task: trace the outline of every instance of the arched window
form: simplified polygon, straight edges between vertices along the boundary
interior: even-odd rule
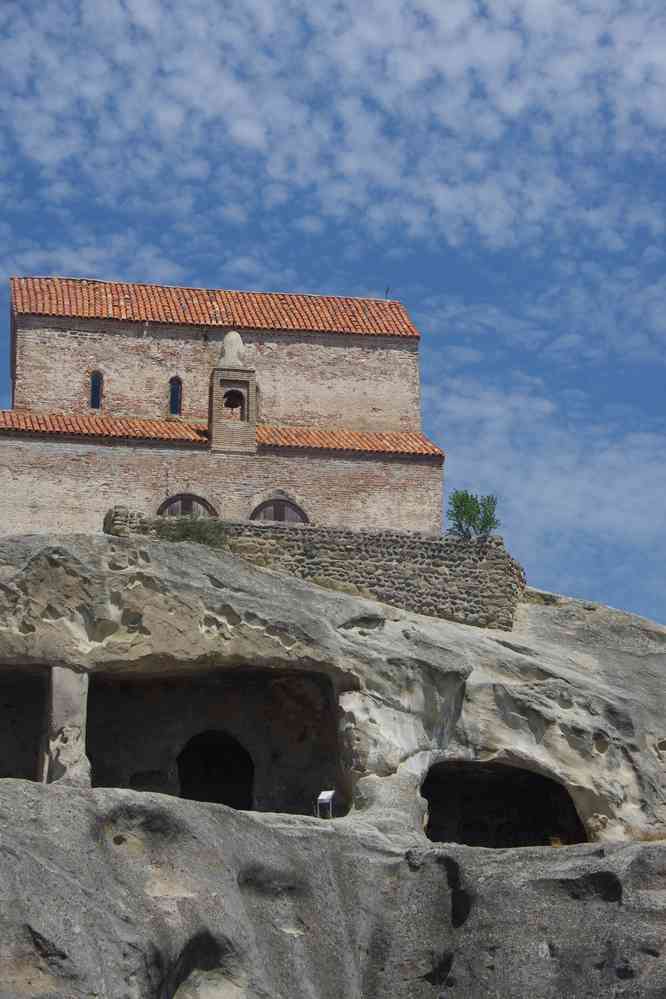
[[[188,516],[196,518],[217,517],[218,515],[212,505],[202,498],[191,494],[177,494],[164,501],[160,506],[157,512],[157,516]]]
[[[169,409],[170,415],[175,416],[181,415],[182,409],[182,380],[177,376],[173,376],[169,382]]]
[[[253,807],[254,764],[250,755],[238,741],[227,733],[213,730],[200,733],[192,738],[180,753],[177,759],[181,797],[192,800],[221,803],[236,809],[249,810]]]
[[[96,371],[91,374],[90,383],[90,409],[100,409],[102,404],[103,388],[103,376],[101,372]]]
[[[304,511],[294,503],[285,499],[271,499],[257,506],[251,515],[250,520],[261,520],[296,523],[308,523],[308,518]]]
[[[245,421],[245,396],[241,391],[234,389],[224,392],[223,403],[223,418],[228,420]]]

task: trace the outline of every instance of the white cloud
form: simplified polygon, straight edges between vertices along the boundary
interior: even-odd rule
[[[446,351],[446,366],[448,370],[457,368],[471,364],[477,364],[484,360],[484,354],[480,350],[464,346],[447,344]]]
[[[324,225],[321,219],[312,215],[306,215],[294,221],[294,227],[307,234],[315,234],[319,233],[323,230]]]
[[[13,226],[3,239],[2,269],[174,282],[197,281],[200,267],[221,285],[363,293],[362,284],[385,284],[373,268],[378,244],[382,262],[408,261],[412,245],[435,254],[447,242],[468,265],[506,261],[504,275],[468,292],[446,293],[448,275],[426,276],[412,296],[416,320],[430,335],[425,344],[432,386],[425,394],[431,426],[441,427],[451,481],[488,491],[505,489],[504,512],[513,545],[534,569],[557,564],[560,580],[590,545],[599,553],[606,543],[660,548],[663,428],[650,425],[625,403],[596,405],[576,386],[557,390],[534,375],[635,362],[664,364],[666,341],[664,167],[666,156],[666,15],[661,0],[485,0],[483,17],[477,0],[336,0],[336,4],[259,0],[220,6],[205,0],[50,0],[35,5],[10,1],[0,5],[0,84],[6,97],[0,128],[0,192]],[[294,248],[317,240],[324,259],[300,271]],[[622,573],[605,560],[604,569],[617,580]]]
[[[585,240],[618,251],[630,233],[646,223],[638,198],[606,183],[605,166],[609,156],[652,156],[663,151],[664,103],[666,18],[657,0],[629,3],[520,0],[488,4],[483,18],[473,0],[455,2],[372,0],[361,6],[342,0],[333,8],[290,1],[279,10],[260,0],[223,10],[202,0],[83,1],[79,18],[75,0],[53,0],[28,12],[13,4],[0,45],[0,65],[10,99],[6,135],[57,184],[74,162],[90,186],[116,198],[160,175],[162,186],[178,187],[177,168],[185,148],[189,159],[209,166],[191,179],[203,182],[221,159],[241,171],[248,151],[259,158],[254,169],[287,185],[291,193],[308,191],[323,212],[338,216],[376,207],[378,188],[392,198],[392,221],[410,226],[413,237],[422,234],[424,221],[456,244],[465,226],[491,247],[529,245],[535,224],[568,242]],[[608,194],[594,206],[585,205],[577,193],[591,186]],[[253,206],[261,205],[261,185],[256,185]],[[647,224],[663,224],[655,211]]]
[[[608,565],[613,565],[613,587],[626,607],[639,608],[651,588],[637,567],[644,564],[649,577],[666,556],[666,509],[660,499],[666,489],[666,468],[661,457],[666,446],[666,428],[627,431],[627,425],[640,423],[640,414],[632,413],[633,421],[627,422],[627,412],[596,412],[593,398],[581,392],[564,400],[578,404],[573,424],[571,408],[548,396],[541,385],[528,387],[486,377],[482,380],[444,375],[435,387],[431,382],[423,393],[428,427],[448,453],[446,467],[447,489],[468,488],[477,493],[498,493],[502,530],[511,550],[526,567],[531,584],[599,599],[612,588],[604,575]]]
[[[184,277],[185,272],[183,267],[164,253],[159,247],[139,240],[134,233],[128,232],[121,236],[116,235],[105,240],[92,241],[87,238],[50,247],[40,246],[25,240],[13,249],[0,257],[0,272],[5,280],[12,274],[51,274],[92,277],[101,279],[152,280],[168,283],[175,283]]]
[[[666,361],[666,278],[663,267],[664,254],[660,246],[649,245],[642,254],[623,266],[591,257],[580,261],[556,259],[549,262],[539,280],[522,280],[518,274],[502,305],[503,292],[495,293],[494,301],[484,302],[478,298],[472,301],[440,294],[414,296],[414,315],[421,328],[436,336],[439,344],[442,337],[465,338],[469,346],[478,347],[481,338],[496,351],[520,350],[545,362],[572,367],[632,362],[664,365]]]

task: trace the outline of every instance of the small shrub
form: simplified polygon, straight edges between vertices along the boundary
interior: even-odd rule
[[[214,518],[195,518],[187,516],[156,518],[150,524],[159,539],[173,542],[186,541],[194,542],[213,547],[223,548],[227,546],[227,538],[224,526]]]
[[[501,525],[496,516],[497,497],[493,495],[478,496],[466,490],[456,490],[451,494],[447,513],[451,532],[467,539],[477,536],[486,537]]]

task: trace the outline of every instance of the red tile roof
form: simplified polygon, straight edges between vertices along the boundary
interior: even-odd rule
[[[398,301],[281,293],[265,293],[176,287],[54,277],[12,277],[11,282],[12,309],[15,314],[25,314],[148,322],[187,325],[231,327],[247,329],[322,332],[407,337],[419,336],[404,307]]]
[[[70,414],[54,414],[14,410],[0,411],[0,431],[21,431],[30,433],[104,437],[118,439],[132,439],[200,443],[206,443],[206,425],[163,419],[152,420],[106,416]]]
[[[93,415],[61,414],[8,410],[0,412],[0,432],[20,432],[66,436],[187,443],[207,445],[207,424],[165,419],[152,420]],[[257,427],[257,443],[261,446],[298,449],[316,449],[402,455],[423,455],[443,458],[443,452],[420,432],[376,432],[298,427],[282,427],[260,424]]]
[[[263,445],[290,448],[320,448],[330,450],[360,451],[392,454],[433,455],[442,456],[443,452],[420,432],[364,432],[342,429],[327,429],[257,425],[257,442]]]

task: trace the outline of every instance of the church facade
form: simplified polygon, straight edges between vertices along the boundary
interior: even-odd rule
[[[437,535],[441,529],[443,452],[421,432],[418,332],[401,303],[392,301],[181,288],[72,279],[20,277],[11,280],[11,349],[12,409],[0,412],[0,482],[3,499],[2,533],[97,531],[108,508],[126,504],[149,515],[219,516],[230,520],[266,520],[360,529],[399,529]]]

